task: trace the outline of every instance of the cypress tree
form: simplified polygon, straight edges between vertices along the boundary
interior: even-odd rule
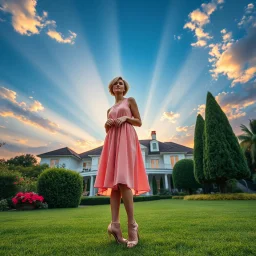
[[[205,131],[204,154],[204,165],[205,171],[209,179],[214,180],[220,187],[221,192],[226,192],[226,181],[230,179],[240,179],[248,177],[250,175],[246,160],[244,155],[239,144],[238,140],[233,131],[227,117],[218,104],[212,94],[208,91],[207,95],[205,115]]]
[[[194,139],[194,176],[198,183],[204,184],[206,178],[204,174],[203,157],[203,139],[204,125],[204,121],[203,117],[199,114],[198,115],[196,121]]]
[[[153,195],[156,195],[157,193],[157,184],[155,176],[153,176],[152,181],[153,191]]]

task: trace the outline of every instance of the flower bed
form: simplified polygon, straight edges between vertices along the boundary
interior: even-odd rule
[[[17,210],[31,210],[41,208],[47,208],[47,203],[42,201],[44,201],[44,200],[43,196],[38,195],[37,193],[32,192],[28,192],[22,193],[24,192],[18,192],[15,197],[12,198],[12,201],[15,206]]]

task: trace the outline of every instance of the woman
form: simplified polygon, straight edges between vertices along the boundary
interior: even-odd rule
[[[127,244],[127,247],[130,248],[137,245],[139,236],[138,231],[138,225],[134,218],[133,195],[139,195],[150,191],[150,187],[148,181],[145,169],[139,141],[135,130],[133,126],[141,126],[142,124],[138,108],[135,99],[131,97],[127,98],[124,97],[129,89],[128,83],[121,77],[116,77],[109,83],[109,91],[115,98],[115,104],[107,112],[107,120],[105,124],[106,136],[100,158],[98,171],[94,186],[98,191],[98,195],[109,195],[110,199],[112,220],[108,227],[108,232],[109,236],[113,235],[118,243]],[[120,223],[119,213],[121,197],[123,200],[128,220],[128,240],[123,238]]]

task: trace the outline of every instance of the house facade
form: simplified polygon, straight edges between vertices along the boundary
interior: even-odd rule
[[[161,142],[156,139],[156,131],[151,131],[151,139],[147,140],[139,140],[144,163],[151,191],[143,195],[153,195],[153,183],[152,185],[153,175],[156,178],[158,190],[160,187],[160,179],[163,178],[164,188],[171,191],[173,190],[172,171],[176,162],[182,159],[193,159],[193,149],[173,142]],[[103,146],[79,154],[67,147],[62,148],[52,151],[37,155],[37,156],[41,158],[40,164],[47,163],[50,167],[61,166],[68,169],[76,171],[82,176],[86,185],[83,194],[86,195],[93,196],[97,195],[97,188],[94,188],[94,184],[98,169],[99,160]],[[85,191],[89,182],[90,191]]]

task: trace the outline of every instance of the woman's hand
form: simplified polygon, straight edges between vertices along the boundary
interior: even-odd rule
[[[106,129],[108,127],[109,129],[112,125],[116,124],[115,123],[114,119],[110,118],[106,121],[105,126]]]
[[[122,123],[126,122],[128,117],[127,116],[123,116],[121,117],[116,119],[115,121],[115,125],[119,127]]]

